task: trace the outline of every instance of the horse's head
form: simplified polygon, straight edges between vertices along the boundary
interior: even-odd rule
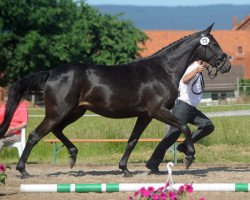
[[[202,60],[206,62],[214,68],[216,69],[216,71],[214,75],[216,76],[216,75],[219,70],[221,74],[228,72],[229,72],[230,68],[231,68],[231,64],[228,57],[222,50],[219,44],[218,43],[210,33],[213,26],[213,24],[206,29],[206,30],[199,32],[197,36],[199,40],[200,43],[195,53],[194,57],[198,59]]]

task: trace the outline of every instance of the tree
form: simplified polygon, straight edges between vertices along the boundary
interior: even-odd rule
[[[1,0],[0,3],[0,67],[0,72],[5,72],[9,83],[23,76],[36,71],[51,69],[63,64],[76,62],[102,64],[119,64],[124,63],[136,58],[140,49],[137,44],[143,42],[147,39],[146,35],[141,31],[134,27],[132,22],[125,20],[121,20],[119,15],[114,16],[107,14],[103,14],[88,5],[83,0],[78,3],[71,0]]]

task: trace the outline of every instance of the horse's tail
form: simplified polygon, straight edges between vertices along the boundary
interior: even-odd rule
[[[49,71],[41,71],[43,72],[39,72],[32,74],[31,74],[13,83],[8,92],[8,97],[6,107],[5,115],[1,125],[0,126],[0,139],[4,136],[10,125],[10,123],[15,112],[20,102],[27,92],[32,91],[42,91],[44,87],[46,81],[49,75]]]

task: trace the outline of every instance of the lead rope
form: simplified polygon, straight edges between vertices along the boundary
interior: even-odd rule
[[[205,86],[203,75],[202,73],[199,73],[199,75],[195,80],[192,85],[191,89],[193,93],[193,94],[198,95],[202,94],[204,90]],[[200,77],[201,79],[200,83],[201,81],[201,91],[199,92],[195,92],[193,88],[195,84],[196,84],[199,79]]]

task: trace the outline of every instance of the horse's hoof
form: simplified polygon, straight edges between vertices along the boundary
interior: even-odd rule
[[[130,171],[126,169],[124,170],[122,170],[124,174],[123,178],[124,177],[133,177],[132,173],[128,172]]]
[[[159,171],[155,171],[149,170],[147,173],[147,175],[159,175],[164,174],[158,170]]]
[[[159,169],[158,164],[157,164],[153,162],[148,161],[146,164],[146,166],[150,171],[149,170],[148,175],[153,174],[158,174],[159,173]]]
[[[73,168],[76,162],[76,160],[70,157],[69,160],[69,164],[71,168]]]
[[[185,156],[184,160],[183,161],[185,165],[185,168],[188,169],[189,169],[189,168],[195,159],[194,155],[188,155],[190,156]]]

